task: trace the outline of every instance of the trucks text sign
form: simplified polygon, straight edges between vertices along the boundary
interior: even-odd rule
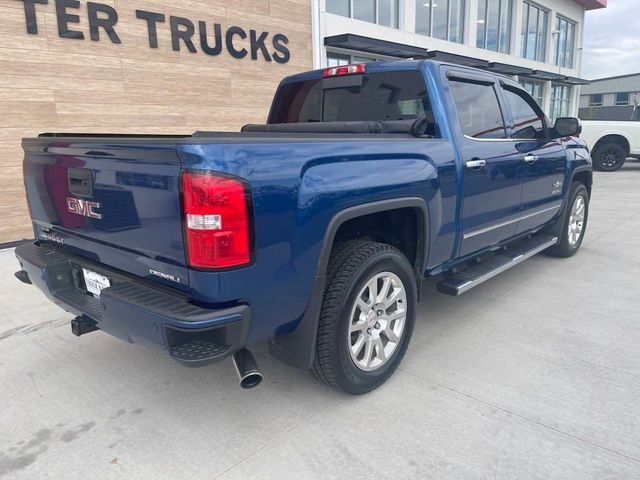
[[[157,31],[159,24],[168,22],[170,27],[172,49],[179,52],[183,47],[193,54],[201,51],[210,56],[220,55],[224,50],[234,58],[242,59],[248,56],[252,61],[262,57],[266,62],[287,63],[290,59],[290,52],[287,46],[289,39],[280,32],[272,35],[268,32],[244,29],[238,26],[230,26],[224,29],[219,23],[208,23],[202,20],[195,22],[183,17],[175,16],[168,17],[161,13],[142,10],[135,10],[136,17],[147,29],[149,46],[154,49],[159,48]],[[110,5],[93,2],[86,2],[90,40],[100,41],[102,32],[115,44],[122,43],[117,31],[118,11]],[[55,0],[55,4],[58,33],[60,37],[81,40],[85,40],[85,33],[73,28],[81,22],[78,13],[81,4],[80,0]],[[36,10],[38,4],[47,5],[50,0],[23,0],[27,32],[31,34],[37,34],[39,26],[37,21]],[[248,38],[248,49],[238,43]]]

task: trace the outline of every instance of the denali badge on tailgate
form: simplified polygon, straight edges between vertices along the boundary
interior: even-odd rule
[[[100,208],[100,203],[91,201],[68,197],[66,201],[68,211],[75,214],[91,218],[98,219],[102,219],[102,214],[95,212],[95,208],[96,209]]]

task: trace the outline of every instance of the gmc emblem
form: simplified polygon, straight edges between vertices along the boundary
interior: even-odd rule
[[[83,200],[71,197],[68,197],[66,200],[67,210],[72,213],[90,218],[97,219],[102,219],[103,215],[94,211],[100,208],[100,203],[86,200]]]

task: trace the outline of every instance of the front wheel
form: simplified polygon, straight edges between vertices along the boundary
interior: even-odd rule
[[[320,318],[313,371],[317,378],[335,388],[354,395],[363,394],[376,388],[389,378],[403,358],[413,331],[417,298],[416,281],[410,264],[402,253],[390,245],[369,241],[354,240],[337,245],[332,253],[327,273],[327,280]]]
[[[573,182],[565,209],[557,224],[552,228],[553,234],[558,235],[558,243],[546,251],[551,255],[559,257],[568,257],[574,255],[579,249],[584,238],[587,224],[589,209],[589,194],[585,185],[579,182]]]

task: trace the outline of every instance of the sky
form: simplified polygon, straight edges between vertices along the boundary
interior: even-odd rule
[[[592,79],[640,72],[640,0],[608,0],[607,8],[586,12],[582,70],[581,77],[588,79]]]

